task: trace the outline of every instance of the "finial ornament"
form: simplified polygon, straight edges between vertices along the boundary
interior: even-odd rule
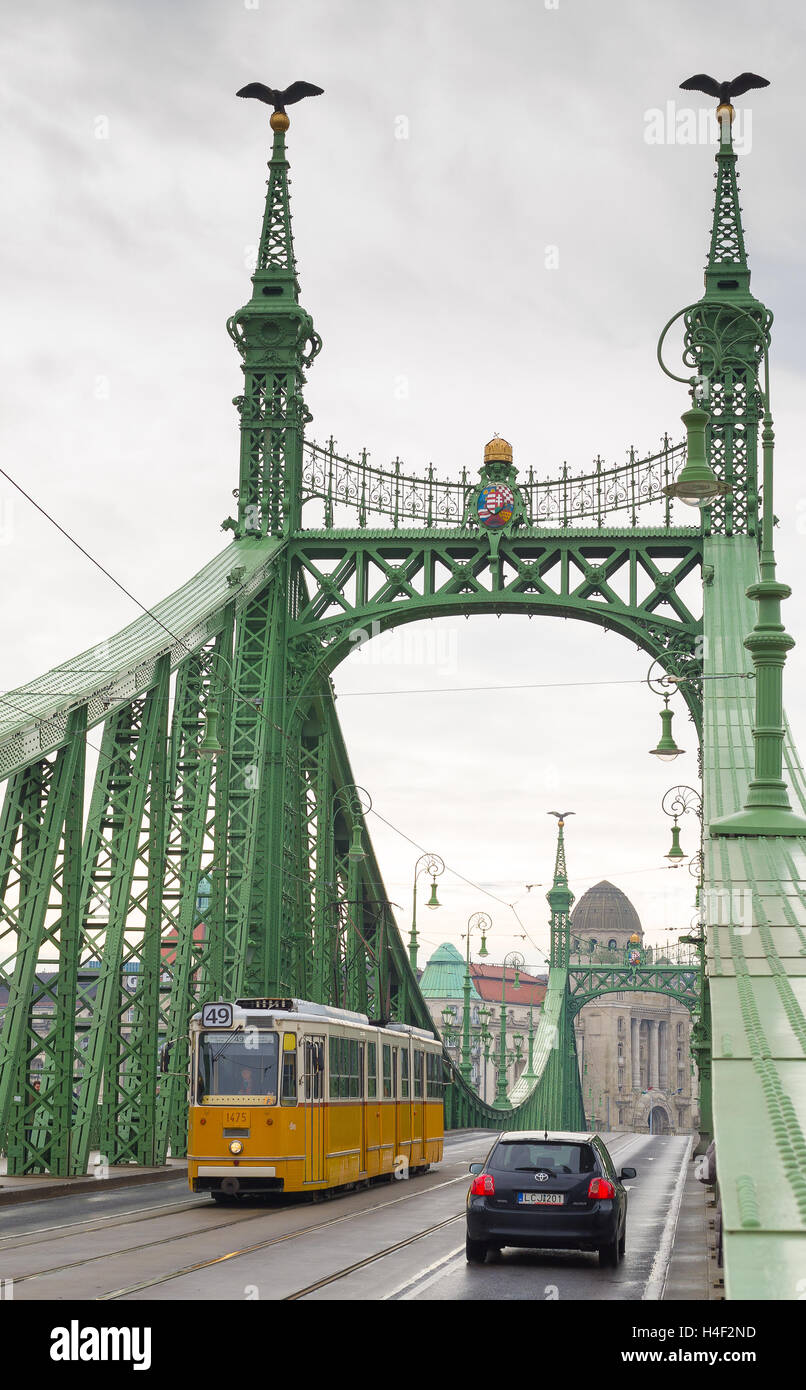
[[[273,106],[273,114],[270,121],[272,129],[276,131],[286,131],[290,123],[285,110],[286,104],[293,104],[306,97],[323,94],[324,89],[304,81],[296,81],[284,90],[271,88],[259,82],[250,83],[239,90],[236,95],[243,98],[254,98]],[[283,122],[276,117],[285,117]]]
[[[720,106],[732,106],[732,98],[743,94],[749,90],[769,86],[769,81],[753,73],[746,72],[729,81],[719,82],[706,74],[696,74],[680,84],[680,89],[685,90],[699,91],[716,98]]]

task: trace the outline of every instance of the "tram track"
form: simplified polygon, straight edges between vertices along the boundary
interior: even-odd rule
[[[400,1204],[467,1181],[467,1174],[464,1170],[456,1177],[351,1211],[334,1214],[323,1220],[302,1226],[209,1258],[184,1265],[147,1279],[95,1295],[96,1301],[113,1301],[160,1286],[187,1275],[254,1254],[395,1207]],[[240,1213],[201,1228],[186,1230],[80,1258],[14,1277],[15,1287],[123,1257],[135,1258],[142,1253],[167,1245],[206,1237],[221,1231],[295,1211],[305,1214],[311,1208],[301,1205],[293,1208],[286,1206]],[[211,1210],[206,1202],[182,1203],[170,1202],[123,1213],[95,1217],[68,1224],[53,1239],[60,1240],[114,1230],[114,1223],[125,1226],[157,1219],[161,1216],[179,1216]],[[297,1301],[407,1247],[462,1219],[463,1211],[385,1247],[348,1266],[283,1297],[281,1301]],[[6,1257],[14,1251],[28,1248],[24,1233],[14,1233],[0,1242],[0,1254]],[[43,1237],[28,1243],[34,1247],[47,1243],[47,1228],[38,1228],[28,1234]],[[632,1147],[633,1135],[620,1137],[610,1152]]]
[[[397,1242],[365,1258],[354,1263],[340,1271],[324,1277],[300,1290],[286,1296],[280,1301],[295,1301],[303,1298],[364,1268],[405,1248],[430,1235],[464,1219],[465,1213],[463,1211]]]
[[[465,1180],[463,1173],[458,1177],[353,1211],[334,1215],[323,1221],[316,1222],[221,1255],[177,1269],[138,1284],[97,1295],[100,1300],[112,1300],[147,1287],[156,1286],[193,1271],[211,1266],[223,1260],[229,1260],[383,1210]],[[184,1231],[88,1256],[14,1277],[15,1287],[120,1257],[132,1257],[164,1245],[206,1236],[233,1227],[238,1227],[290,1211],[308,1208],[285,1208],[252,1212],[194,1230]],[[143,1209],[143,1214],[126,1218],[119,1224],[131,1224],[154,1218],[163,1209],[157,1208],[149,1215],[149,1209]],[[181,1215],[184,1211],[195,1212],[208,1209],[207,1203],[179,1207],[173,1214]],[[63,1233],[57,1239],[64,1239],[71,1234],[90,1235],[95,1229],[106,1230],[109,1226]],[[22,1243],[5,1246],[1,1252],[5,1255],[27,1247]],[[35,1246],[46,1242],[36,1241]]]
[[[156,1287],[188,1274],[213,1267],[218,1264],[247,1256],[278,1245],[313,1234],[334,1226],[366,1216],[377,1211],[386,1211],[399,1204],[466,1181],[466,1173],[418,1192],[413,1192],[357,1211],[335,1216],[323,1221],[251,1244],[240,1250],[231,1251],[131,1285],[95,1296],[97,1301],[112,1301],[149,1288]]]
[[[85,1218],[58,1226],[35,1228],[29,1231],[15,1232],[0,1237],[0,1255],[19,1248],[31,1248],[37,1245],[70,1238],[75,1235],[91,1234],[111,1228],[109,1224],[126,1225],[152,1219],[161,1214],[166,1216],[188,1212],[210,1209],[207,1202],[185,1202],[161,1203],[123,1213],[112,1213]],[[29,1236],[42,1236],[42,1240],[30,1240]]]

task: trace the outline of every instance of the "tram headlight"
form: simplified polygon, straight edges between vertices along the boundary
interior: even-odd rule
[[[229,1150],[232,1155],[240,1155],[243,1150],[243,1143],[239,1140],[232,1140],[229,1145]]]

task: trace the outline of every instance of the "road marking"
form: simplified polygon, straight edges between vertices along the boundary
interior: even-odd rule
[[[449,1271],[444,1266],[454,1262],[459,1254],[463,1252],[465,1248],[463,1244],[452,1249],[448,1254],[396,1287],[392,1292],[384,1296],[384,1301],[394,1299],[401,1295],[401,1301],[412,1300],[417,1297],[426,1289],[443,1278]],[[404,1294],[402,1290],[411,1290]]]
[[[668,1211],[662,1235],[642,1297],[642,1301],[659,1301],[662,1297],[668,1273],[669,1266],[685,1184],[686,1172],[694,1137],[689,1135],[677,1176],[672,1202]]]

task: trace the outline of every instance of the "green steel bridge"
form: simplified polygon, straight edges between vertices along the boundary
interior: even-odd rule
[[[614,990],[655,990],[685,1002],[694,1015],[704,1138],[716,1134],[728,1297],[794,1298],[806,1263],[806,825],[806,784],[782,711],[782,674],[787,648],[772,546],[773,437],[767,364],[771,314],[750,292],[731,132],[732,108],[721,108],[715,207],[703,296],[681,312],[687,437],[647,457],[546,480],[517,473],[505,450],[492,448],[478,478],[417,476],[307,440],[303,385],[322,343],[301,300],[292,237],[284,116],[275,114],[267,196],[251,297],[227,324],[243,365],[237,516],[225,520],[230,543],[184,586],[104,643],[1,698],[0,774],[6,783],[0,827],[0,984],[7,999],[0,1036],[0,1139],[11,1174],[81,1174],[98,1147],[110,1164],[154,1165],[184,1152],[188,1018],[208,999],[290,994],[433,1027],[383,885],[335,711],[331,674],[362,631],[374,634],[415,619],[470,613],[556,614],[598,624],[636,643],[680,689],[701,737],[704,824],[696,969],[667,964],[586,967],[571,960],[569,889],[561,824],[552,890],[550,975],[531,1068],[502,1107],[484,1105],[457,1070],[446,1095],[449,1126],[582,1128],[585,1124],[572,1020],[583,1003]],[[507,503],[492,529],[477,510],[484,486]],[[701,572],[704,611],[693,613],[682,596],[684,580]],[[162,1039],[174,1045],[170,1074],[157,1073]],[[677,505],[685,493],[707,502],[699,511]]]

